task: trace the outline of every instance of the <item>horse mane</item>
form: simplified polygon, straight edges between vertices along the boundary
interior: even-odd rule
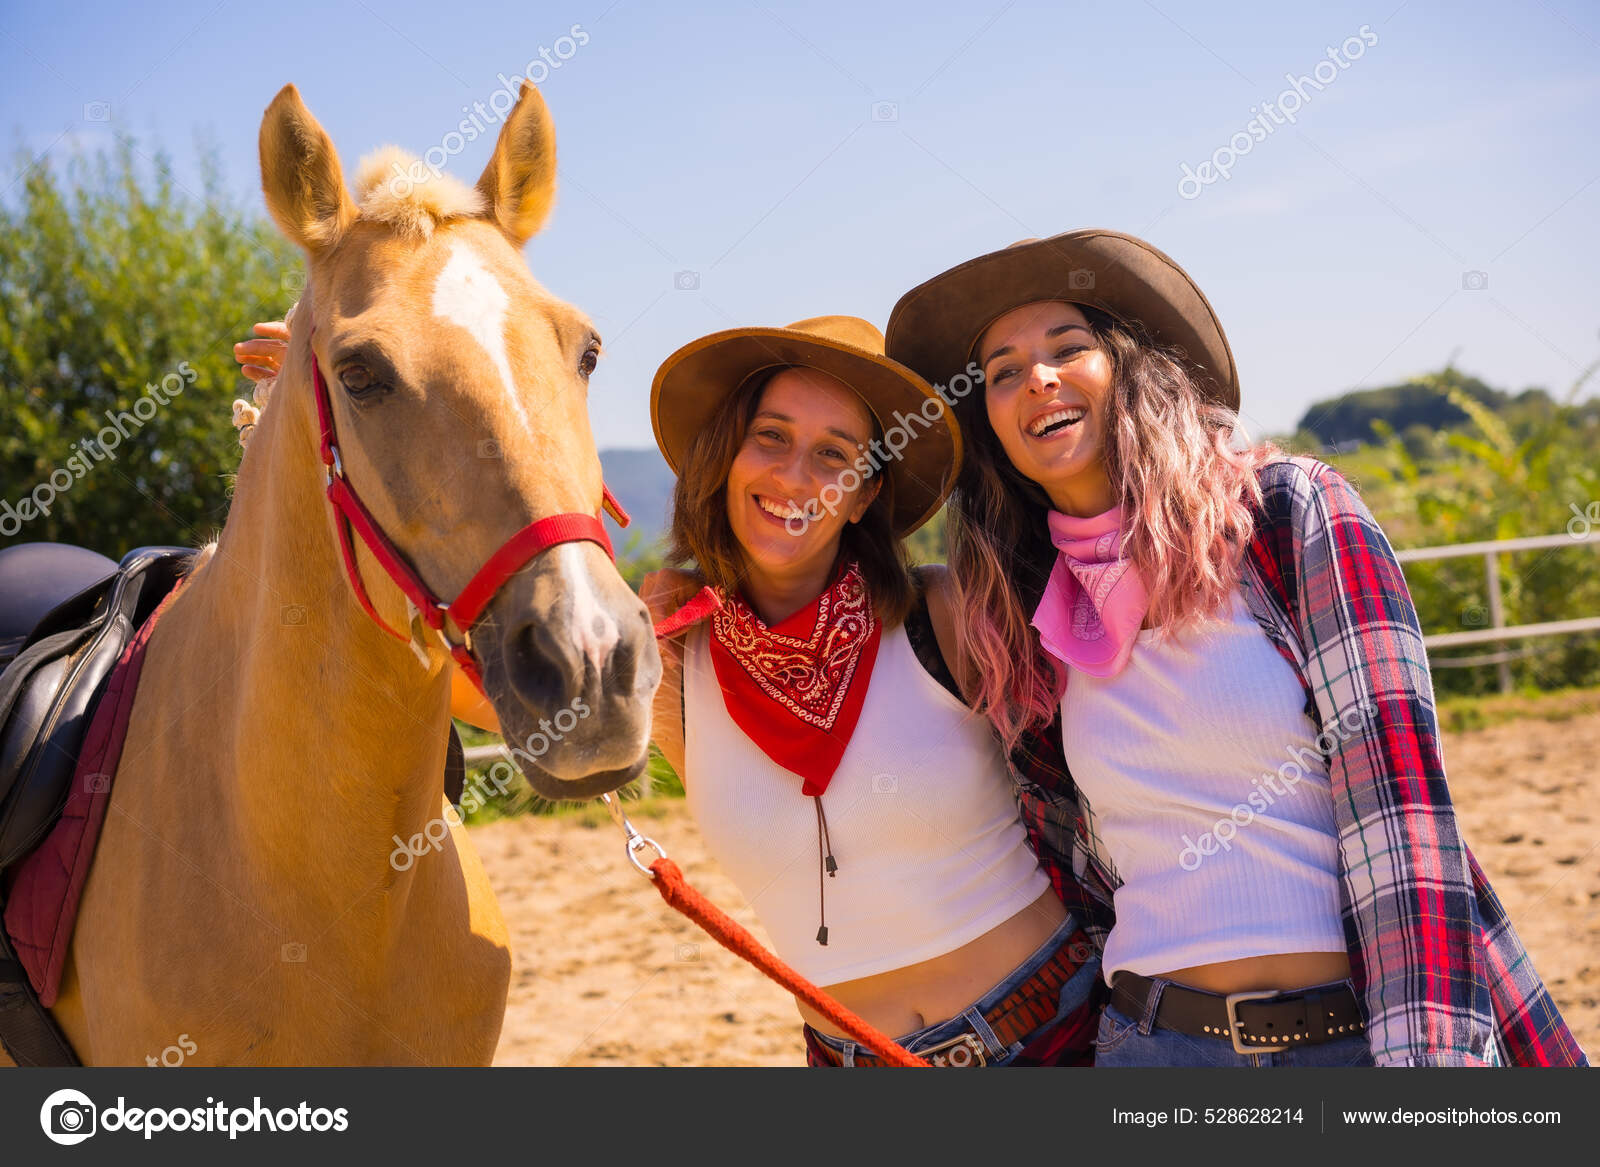
[[[386,146],[362,159],[356,185],[361,220],[389,224],[402,233],[428,238],[437,224],[453,219],[480,216],[485,213],[486,205],[480,192],[452,177],[429,167],[415,156],[393,146]]]

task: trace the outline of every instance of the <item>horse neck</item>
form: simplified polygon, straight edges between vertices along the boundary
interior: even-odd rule
[[[200,651],[192,659],[238,663],[205,696],[205,717],[217,727],[222,802],[242,837],[233,841],[269,867],[297,867],[307,861],[334,880],[347,873],[328,869],[345,861],[385,871],[395,834],[407,839],[441,811],[443,753],[448,722],[449,676],[441,653],[424,669],[409,647],[383,632],[359,606],[346,575],[329,517],[309,384],[293,362],[280,377],[241,466],[229,517],[211,560],[197,572],[161,633]],[[374,602],[393,626],[399,593],[368,559],[362,574]]]

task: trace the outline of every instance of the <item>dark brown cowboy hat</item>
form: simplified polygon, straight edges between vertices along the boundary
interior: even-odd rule
[[[1237,368],[1221,324],[1202,291],[1175,261],[1148,243],[1130,235],[1102,229],[1080,229],[1045,239],[1026,240],[957,265],[904,294],[892,310],[887,331],[887,354],[938,384],[964,370],[983,331],[1003,314],[1032,301],[1057,300],[1091,306],[1127,322],[1139,322],[1154,341],[1180,349],[1199,375],[1201,387],[1220,403],[1236,411],[1240,401]]]
[[[892,528],[902,536],[916,529],[939,509],[953,484],[963,455],[960,435],[949,406],[924,379],[884,355],[883,335],[869,321],[849,316],[822,316],[799,321],[785,327],[748,327],[725,330],[699,338],[674,352],[659,368],[652,387],[651,416],[659,448],[674,473],[679,473],[693,437],[710,424],[719,405],[753,376],[765,370],[794,366],[811,367],[838,378],[862,398],[874,415],[890,451],[889,431],[899,429],[910,435],[897,454],[880,459],[892,484]],[[937,411],[925,404],[936,401]]]

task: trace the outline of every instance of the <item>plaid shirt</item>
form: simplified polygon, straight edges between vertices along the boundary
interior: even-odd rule
[[[1375,1063],[1396,1066],[1587,1065],[1587,1060],[1559,1013],[1484,874],[1461,840],[1445,779],[1433,692],[1419,620],[1391,546],[1352,486],[1330,467],[1308,458],[1277,460],[1259,471],[1264,498],[1241,584],[1251,612],[1302,681],[1312,722],[1324,730],[1339,846],[1342,915],[1355,986],[1363,1001]],[[1088,827],[1062,756],[1060,721],[1023,739],[1011,757],[1011,771],[1027,832],[1059,895],[1101,945],[1114,920],[1110,895],[1118,883]]]

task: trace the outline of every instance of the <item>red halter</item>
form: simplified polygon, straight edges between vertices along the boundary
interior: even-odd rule
[[[469,629],[499,589],[539,553],[564,542],[591,541],[601,546],[614,561],[614,551],[599,514],[563,513],[539,519],[514,534],[488,559],[452,602],[440,601],[383,531],[347,480],[339,451],[328,387],[313,352],[312,373],[320,429],[321,457],[326,469],[327,495],[335,511],[335,525],[346,572],[360,605],[377,624],[395,638],[410,642],[421,657],[425,654],[419,621],[440,634],[450,647],[452,657],[471,682],[482,692],[481,677],[470,648]],[[378,615],[365,588],[357,566],[351,534],[352,528],[407,598],[413,611],[409,633],[395,630]],[[629,524],[628,515],[604,485],[602,506],[623,528]],[[451,636],[446,623],[452,621],[462,638],[458,641]]]

